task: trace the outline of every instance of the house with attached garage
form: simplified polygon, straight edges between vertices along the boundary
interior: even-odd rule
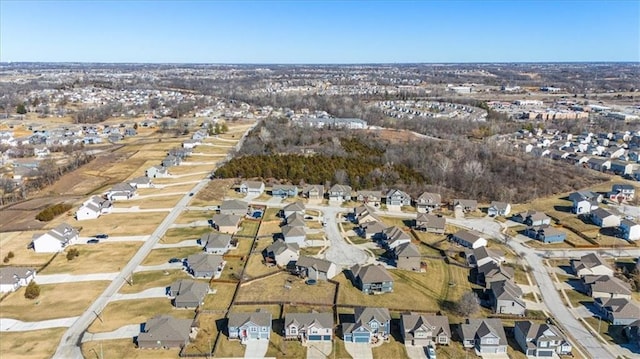
[[[434,210],[440,208],[442,201],[441,195],[437,193],[423,192],[415,201],[416,209],[418,213],[428,213]]]
[[[599,208],[592,211],[590,215],[590,218],[593,224],[602,228],[616,227],[620,225],[621,217],[611,212],[601,208]]]
[[[611,161],[607,159],[603,158],[597,158],[593,157],[588,159],[584,165],[588,168],[593,169],[591,170],[599,171],[603,172],[609,170],[611,166]]]
[[[150,178],[166,178],[171,176],[167,168],[162,166],[152,166],[145,171],[145,175]]]
[[[381,218],[375,214],[375,209],[367,205],[363,205],[354,208],[353,217],[355,223],[360,224],[371,222],[382,222]]]
[[[195,323],[193,319],[179,319],[166,315],[159,315],[150,319],[143,325],[141,330],[137,337],[137,344],[140,349],[158,349],[181,348],[189,343],[190,340],[195,340],[198,331]]]
[[[222,255],[228,252],[229,250],[237,248],[237,241],[234,241],[230,235],[228,234],[217,232],[211,232],[203,234],[200,238],[200,244],[204,244],[204,252],[211,254],[217,254]]]
[[[361,236],[367,239],[371,239],[375,240],[382,239],[384,234],[383,233],[388,227],[384,223],[380,221],[368,221],[370,222],[363,223],[359,225],[359,230]]]
[[[485,246],[482,246],[472,250],[468,250],[469,252],[466,256],[466,261],[468,266],[473,267],[479,267],[484,265],[487,263],[492,262],[499,265],[505,261],[505,256],[503,252],[499,250],[489,248]]]
[[[505,202],[493,201],[490,205],[487,211],[488,215],[493,217],[494,216],[508,216],[511,212],[511,206],[510,204]]]
[[[300,247],[295,243],[287,243],[280,239],[279,239],[267,247],[264,251],[265,262],[268,264],[272,264],[274,263],[278,266],[282,267],[286,267],[292,263],[298,262]]]
[[[345,185],[335,184],[329,189],[328,194],[330,202],[340,202],[350,201],[351,199],[352,187]]]
[[[374,343],[389,336],[391,328],[391,317],[388,309],[384,308],[362,307],[356,307],[354,310],[354,322],[348,322],[342,323],[343,340],[346,342],[359,343]]]
[[[283,217],[286,218],[290,217],[292,214],[296,213],[304,216],[305,212],[305,204],[301,201],[296,201],[285,206],[282,211],[283,213]]]
[[[203,282],[185,279],[180,279],[171,284],[169,288],[169,296],[173,297],[172,304],[177,308],[195,308],[203,304],[205,297],[210,291],[209,284],[205,282]]]
[[[300,256],[295,265],[295,273],[302,277],[317,280],[321,280],[325,281],[334,278],[338,273],[338,267],[332,262],[327,260],[306,256]]]
[[[245,181],[240,184],[239,189],[239,193],[244,193],[248,195],[257,196],[263,193],[265,189],[265,185],[264,182],[260,181]]]
[[[485,287],[486,288],[490,287],[491,283],[496,282],[507,280],[512,280],[514,277],[514,268],[507,266],[503,266],[492,261],[484,264],[475,268],[475,273],[476,283]]]
[[[618,175],[628,175],[632,173],[634,168],[634,164],[632,163],[616,160],[612,161],[611,162],[610,171]]]
[[[461,212],[466,213],[472,212],[477,210],[478,206],[478,204],[476,200],[463,199],[455,199],[452,206],[455,211],[457,207]]]
[[[474,348],[477,355],[486,354],[506,354],[508,344],[504,328],[500,319],[490,318],[485,319],[466,319],[466,323],[459,326],[460,330],[460,337],[462,340],[464,348]]]
[[[596,298],[595,302],[596,306],[600,312],[602,317],[608,321],[613,325],[629,325],[640,318],[640,306],[632,300],[625,298]]]
[[[291,197],[296,197],[298,194],[299,190],[297,186],[291,185],[275,185],[272,187],[271,194],[274,197],[284,198]]]
[[[386,203],[387,207],[391,206],[396,207],[407,206],[411,205],[411,197],[406,193],[397,189],[390,189],[386,194]]]
[[[446,225],[446,218],[438,216],[425,213],[418,213],[417,212],[414,229],[432,233],[444,234]]]
[[[457,243],[465,247],[474,249],[483,246],[487,246],[487,239],[483,238],[481,233],[474,231],[461,230],[452,235],[452,240]]]
[[[384,267],[380,265],[368,264],[370,265],[361,265],[357,264],[350,268],[350,276],[354,286],[367,294],[376,294],[392,292],[393,290],[394,279]]]
[[[80,221],[82,220],[97,219],[100,215],[110,213],[113,206],[112,202],[102,197],[98,196],[92,196],[89,200],[85,201],[82,205],[76,212],[75,218]]]
[[[534,226],[551,225],[551,218],[547,216],[544,212],[534,211],[536,210],[531,210],[523,214],[519,214],[523,219],[521,223],[523,223],[528,226]]]
[[[640,240],[640,224],[634,222],[627,219],[622,219],[619,227],[618,228],[621,238],[630,241]]]
[[[563,231],[548,225],[529,227],[525,229],[524,234],[529,237],[540,241],[544,243],[556,243],[563,242],[566,238],[567,234]]]
[[[294,212],[287,216],[285,220],[286,225],[293,227],[305,227],[306,223],[305,225],[304,215],[299,213],[300,212]]]
[[[562,333],[556,326],[545,323],[537,323],[528,320],[524,321],[516,321],[514,327],[514,337],[520,348],[527,356],[538,357],[554,357],[554,353],[558,355],[570,355],[572,351],[572,345],[567,341]]]
[[[363,190],[357,192],[356,200],[364,204],[376,207],[380,206],[382,199],[382,191],[369,191]]]
[[[211,277],[215,278],[219,277],[226,263],[221,255],[217,255],[202,253],[194,254],[187,257],[185,264],[187,270],[192,276],[196,277],[211,278]]]
[[[66,247],[77,243],[79,236],[79,231],[65,223],[63,223],[43,234],[34,234],[31,245],[36,253],[51,253],[63,251]]]
[[[620,298],[631,299],[631,289],[629,284],[613,276],[603,275],[588,275],[581,278],[581,282],[585,290],[586,294],[594,298]]]
[[[321,201],[324,197],[324,186],[320,185],[307,185],[307,186],[303,188],[302,192],[304,197],[312,201],[316,202]]]
[[[286,313],[284,321],[284,329],[285,339],[297,339],[304,343],[309,342],[331,342],[333,339],[333,330],[334,324],[333,317],[333,313],[329,312],[321,313],[314,312],[310,313]]]
[[[233,234],[238,231],[238,226],[242,218],[241,216],[233,215],[221,214],[217,214],[212,217],[212,223],[214,228],[223,233]]]
[[[223,215],[230,215],[243,216],[247,215],[249,206],[248,202],[243,201],[233,199],[235,200],[226,200],[222,202],[220,206],[219,213]]]
[[[13,292],[17,290],[21,287],[26,286],[33,280],[35,279],[36,274],[36,270],[33,268],[23,267],[9,266],[0,267],[0,293]]]
[[[623,331],[626,337],[631,345],[635,344],[636,348],[640,349],[640,319],[639,319],[624,327]]]
[[[402,244],[411,242],[411,237],[405,232],[398,227],[394,226],[385,229],[382,233],[382,240],[381,242],[382,246],[388,249],[393,249]]]
[[[304,227],[288,225],[288,224],[282,227],[281,226],[282,235],[284,239],[285,243],[294,243],[301,247],[306,247],[306,232]]]
[[[114,185],[109,191],[107,191],[105,195],[107,199],[111,201],[124,200],[128,200],[135,196],[136,196],[137,192],[135,187],[134,187],[128,183],[122,183]]]
[[[137,189],[142,188],[153,188],[154,186],[150,178],[145,176],[140,176],[142,177],[137,177],[128,181],[129,184],[133,187]]]
[[[525,314],[526,306],[522,298],[523,293],[519,286],[510,280],[492,282],[489,286],[488,292],[489,298],[489,304],[493,312],[497,314],[506,314],[524,316]]]
[[[618,202],[623,202],[632,201],[635,196],[635,188],[633,185],[625,184],[614,184],[611,191],[606,195],[610,200]]]
[[[167,155],[162,161],[161,163],[162,167],[168,168],[174,166],[178,166],[181,164],[182,160],[181,158],[173,155]]]
[[[393,256],[395,260],[396,268],[404,270],[417,271],[421,271],[421,260],[422,256],[418,248],[412,243],[408,242],[399,245],[393,249]]]
[[[401,314],[401,322],[400,322],[402,337],[405,345],[423,346],[434,345],[448,345],[451,339],[451,332],[448,317],[443,315],[430,315],[415,313]]]
[[[238,339],[243,343],[255,340],[264,340],[268,341],[270,339],[270,335],[272,323],[272,317],[271,313],[263,309],[259,309],[254,312],[233,312],[228,314],[228,329],[229,339]]]
[[[575,259],[571,261],[571,266],[573,271],[576,276],[581,277],[588,275],[606,275],[611,276],[614,274],[614,270],[610,266],[601,256],[596,253],[590,253],[583,256],[579,259]]]
[[[580,191],[578,192],[574,192],[569,195],[569,198],[572,202],[572,213],[577,214],[587,214],[594,210],[598,208],[603,196],[593,192],[587,191]]]

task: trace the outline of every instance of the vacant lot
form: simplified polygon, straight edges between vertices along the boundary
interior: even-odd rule
[[[175,281],[179,279],[193,279],[184,270],[173,270],[171,271],[154,271],[136,272],[130,279],[133,283],[132,285],[124,284],[119,291],[121,293],[137,293],[149,288],[160,287],[168,287]]]
[[[215,213],[215,211],[211,211],[205,210],[201,211],[195,210],[185,210],[179,216],[175,223],[184,224],[191,223],[197,221],[206,221],[210,220]]]
[[[70,273],[71,274],[104,273],[119,271],[129,260],[133,255],[141,246],[142,242],[105,242],[101,243],[88,245],[75,245],[70,247],[78,249],[80,254],[72,260],[67,260],[66,253],[62,253],[55,258],[40,274]]]
[[[160,195],[149,197],[136,199],[128,201],[122,201],[116,202],[116,208],[125,208],[138,207],[141,209],[162,209],[171,208],[175,206],[180,199],[184,197],[184,192],[183,194],[173,195]],[[180,191],[174,191],[171,189],[164,189],[164,193],[171,192],[171,193]]]
[[[83,313],[86,308],[103,292],[110,282],[106,281],[95,281],[91,282],[65,283],[45,285],[40,286],[41,292],[39,297],[34,300],[29,300],[24,297],[25,288],[23,287],[6,297],[0,304],[0,312],[3,317],[16,319],[24,321],[36,321],[77,316]]]
[[[168,248],[156,249],[152,250],[142,263],[142,265],[146,266],[157,265],[165,263],[172,258],[180,258],[180,259],[188,257],[189,255],[203,252],[202,247],[196,246],[189,246],[191,247]]]
[[[222,201],[225,195],[234,183],[236,181],[233,179],[217,179],[209,182],[209,184],[204,189],[199,192],[197,196],[192,202],[192,206],[209,206],[212,201]]]
[[[317,285],[310,286],[305,284],[304,280],[286,273],[281,273],[273,276],[251,282],[241,287],[235,301],[241,302],[244,301],[257,301],[264,300],[285,301],[293,303],[300,302],[331,304],[335,288],[333,284],[321,280]],[[286,284],[290,289],[285,288]]]
[[[26,247],[31,243],[33,234],[37,232],[9,232],[0,234],[0,243],[1,253],[3,257],[10,252],[14,252],[14,257],[6,264],[13,265],[33,266],[37,268],[47,262],[54,254],[52,253],[36,253],[32,250]]]
[[[185,240],[195,240],[199,239],[203,234],[208,233],[212,231],[211,227],[186,227],[184,228],[172,228],[166,231],[165,235],[161,238],[160,243],[172,244],[181,242]]]
[[[167,216],[168,212],[154,212],[146,213],[143,212],[139,213],[113,213],[101,216],[97,219],[78,221],[72,221],[68,223],[74,226],[82,227],[81,236],[89,236],[98,233],[106,233],[112,236],[124,236],[147,235],[153,232],[162,221]]]
[[[217,310],[224,311],[230,306],[236,286],[235,284],[214,282],[210,287],[217,292],[215,294],[209,295],[205,298],[205,302],[202,309],[209,310]]]
[[[0,342],[0,352],[4,358],[29,359],[36,359],[52,357],[56,350],[60,340],[67,328],[50,329],[24,332],[3,332]]]
[[[166,349],[160,350],[142,349],[138,349],[131,339],[119,339],[115,340],[94,341],[83,343],[81,347],[83,357],[89,359],[101,359],[101,354],[103,358],[151,359],[178,358],[179,349]]]
[[[88,331],[92,333],[105,332],[112,331],[125,325],[142,323],[156,315],[161,314],[169,314],[177,318],[190,319],[195,316],[194,311],[189,309],[174,309],[169,298],[154,298],[152,299],[126,300],[111,302],[106,307],[100,314],[101,322],[98,318],[89,326]]]

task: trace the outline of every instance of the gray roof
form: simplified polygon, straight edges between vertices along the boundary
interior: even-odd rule
[[[327,260],[306,256],[300,256],[296,263],[297,267],[313,268],[321,272],[328,272],[332,265],[334,265],[333,263]]]
[[[416,222],[422,224],[423,226],[431,228],[444,229],[446,225],[446,217],[438,217],[438,216],[425,213],[418,213],[416,218]]]
[[[247,202],[239,200],[234,199],[232,200],[226,200],[221,203],[220,208],[221,212],[222,211],[234,210],[245,211],[247,210],[249,205]]]
[[[304,227],[298,226],[286,225],[280,228],[284,237],[290,237],[305,236],[306,234]]]
[[[334,184],[329,190],[330,193],[341,193],[345,195],[350,195],[352,190],[352,189],[350,186],[346,185]]]
[[[606,267],[610,268],[608,264],[604,260],[601,256],[596,253],[590,253],[583,256],[578,260],[574,260],[572,264],[576,270],[585,269],[590,269],[602,265]]]
[[[387,241],[388,242],[392,243],[399,240],[411,240],[411,236],[410,236],[405,232],[403,230],[396,226],[392,226],[385,229],[383,232],[385,234]]]
[[[636,303],[625,298],[598,298],[596,299],[607,312],[610,312],[614,319],[627,318],[640,318],[640,306]]]
[[[217,214],[212,217],[213,224],[214,223],[219,226],[237,226],[240,221],[242,218],[241,216],[224,214]]]
[[[514,301],[518,303],[523,307],[525,307],[525,303],[523,301],[521,297],[523,293],[521,289],[514,283],[510,280],[506,280],[502,281],[492,282],[489,289],[493,294],[496,299],[503,300],[507,300]]]
[[[201,243],[205,243],[205,248],[223,248],[227,247],[230,243],[232,239],[230,235],[224,233],[216,232],[210,232],[202,235],[200,239]]]
[[[223,262],[222,256],[218,255],[209,254],[203,253],[197,253],[199,254],[194,254],[187,257],[187,261],[188,265],[193,271],[200,272],[215,272]]]
[[[188,341],[193,321],[190,319],[177,319],[167,315],[158,315],[148,320],[144,325],[144,329],[138,336],[138,341]]]
[[[445,333],[447,337],[451,337],[450,327],[448,317],[443,315],[426,315],[415,313],[411,313],[409,314],[402,314],[401,318],[405,331],[416,331],[422,327],[426,329],[431,327],[435,336],[441,333]]]
[[[408,242],[409,243],[405,243],[401,244],[395,248],[395,255],[398,257],[421,257],[421,254],[417,246],[412,243]]]
[[[483,274],[485,277],[485,279],[489,279],[499,274],[503,275],[507,278],[513,278],[514,274],[514,269],[511,267],[501,266],[492,261],[490,261],[478,267],[477,270],[479,274]]]
[[[170,289],[171,293],[176,293],[176,301],[201,302],[203,298],[207,295],[210,289],[208,283],[204,282],[191,280],[187,279],[180,279],[171,284]]]
[[[292,324],[296,324],[298,328],[307,328],[311,326],[319,327],[324,328],[333,328],[334,323],[333,318],[333,314],[329,312],[325,313],[287,313],[285,316],[285,328]]]
[[[26,278],[32,274],[35,274],[35,269],[33,268],[23,267],[7,266],[5,267],[0,267],[0,284],[8,284],[12,285],[16,283],[21,279]]]
[[[294,212],[286,218],[286,221],[287,225],[297,227],[305,227],[304,216],[298,212]]]
[[[362,190],[357,192],[357,196],[360,197],[373,197],[379,199],[383,198],[382,197],[382,195],[381,191],[372,191]]]
[[[473,209],[477,208],[477,200],[461,199],[455,199],[454,202],[454,206],[460,205],[463,207],[468,207]]]
[[[383,222],[377,221],[369,221],[371,222],[366,222],[361,225],[361,226],[366,232],[371,233],[379,233],[385,230],[387,227]]]
[[[437,205],[441,203],[442,199],[441,200],[441,195],[437,193],[434,193],[424,192],[417,198],[416,202],[420,204],[422,204]]]
[[[283,211],[287,212],[292,211],[298,212],[300,211],[304,211],[305,209],[305,204],[301,201],[297,201],[286,205],[283,209]]]
[[[110,192],[135,192],[136,189],[131,185],[128,183],[120,183],[115,185],[111,188]]]
[[[357,264],[350,268],[350,269],[354,276],[355,277],[359,277],[361,282],[364,283],[393,282],[394,281],[393,277],[389,273],[383,266],[371,264],[363,266]]]
[[[462,334],[464,340],[470,340],[475,339],[475,336],[482,337],[490,333],[496,335],[499,339],[499,345],[507,345],[507,341],[503,325],[500,319],[492,318],[487,318],[483,319],[467,319],[466,324],[461,324],[460,327]]]
[[[586,285],[590,286],[592,292],[600,292],[616,294],[620,294],[631,295],[631,290],[629,284],[615,277],[610,276],[606,275],[586,275],[583,279]]]
[[[240,327],[250,322],[259,326],[264,327],[271,327],[272,314],[264,309],[260,309],[254,312],[241,312],[229,313],[228,320],[228,327]]]
[[[602,208],[598,208],[592,211],[591,212],[592,216],[595,216],[601,218],[606,218],[612,216],[614,216],[614,214],[609,211]]]
[[[472,244],[474,243],[481,238],[483,238],[481,234],[475,231],[461,230],[454,234],[454,236]]]
[[[391,320],[390,314],[387,308],[371,307],[356,307],[354,310],[354,315],[356,323],[360,322],[363,323],[368,323],[374,319],[380,323],[384,323]]]
[[[56,239],[63,243],[68,243],[70,239],[71,239],[79,235],[79,232],[74,228],[66,223],[62,223],[50,230],[46,233]],[[45,234],[36,235],[38,234],[34,235],[34,239],[41,237],[41,236]]]
[[[500,210],[506,210],[508,203],[504,202],[494,201],[492,201],[490,205],[490,208],[494,208]]]
[[[299,251],[299,245],[296,243],[287,243],[280,239],[275,241],[270,245],[266,248],[267,253],[273,253],[276,255],[278,255],[282,253],[286,250],[288,249],[297,252]]]
[[[536,323],[528,320],[526,321],[517,321],[514,323],[516,328],[519,328],[522,333],[524,334],[527,339],[532,339],[533,342],[542,337],[550,339],[559,340],[565,340],[559,329],[553,325],[548,324],[544,323]]]
[[[488,247],[482,246],[477,248],[473,249],[473,255],[475,258],[476,262],[479,260],[486,258],[490,258],[494,259],[499,260],[504,256],[503,252],[499,250],[489,249]]]
[[[246,182],[242,182],[241,186],[245,186],[250,189],[259,189],[263,187],[264,185],[265,184],[261,181],[244,181]]]

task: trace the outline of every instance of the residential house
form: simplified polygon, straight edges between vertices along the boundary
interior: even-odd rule
[[[388,228],[383,222],[377,221],[371,221],[360,224],[359,228],[361,236],[367,239],[382,239],[384,235],[383,232]]]
[[[137,344],[140,349],[158,349],[181,348],[189,343],[190,340],[194,340],[197,334],[195,323],[192,319],[179,319],[166,315],[159,315],[150,319],[143,325],[141,330],[137,337]]]
[[[382,199],[382,191],[369,191],[363,190],[358,192],[356,198],[357,201],[374,207],[379,207],[381,203]]]
[[[247,215],[249,206],[247,202],[239,200],[234,199],[232,200],[226,200],[222,202],[220,206],[219,213],[223,215],[230,215],[243,216]]]
[[[100,215],[110,213],[112,208],[112,202],[102,197],[98,196],[92,196],[89,200],[85,201],[82,205],[76,212],[75,216],[77,220],[84,220],[95,219],[99,217]]]
[[[178,147],[172,149],[168,151],[168,155],[170,156],[174,156],[182,160],[192,155],[192,149],[190,148],[184,148]]]
[[[316,280],[321,280],[325,281],[334,278],[338,273],[338,267],[332,262],[327,260],[306,256],[300,256],[296,263],[296,273],[302,277],[308,278]]]
[[[437,193],[424,192],[416,199],[415,203],[416,209],[418,213],[428,213],[440,207],[442,202],[441,195]]]
[[[383,247],[390,249],[395,249],[398,245],[411,242],[411,238],[408,234],[398,227],[394,226],[385,229],[382,233],[382,239],[381,243]]]
[[[595,192],[589,191],[578,191],[570,194],[568,197],[572,202],[572,213],[578,214],[582,214],[589,213],[593,210],[597,209],[599,205],[603,198],[603,196]]]
[[[297,339],[304,343],[309,342],[331,342],[333,339],[333,330],[334,324],[333,317],[333,313],[329,312],[321,313],[314,312],[310,313],[288,313],[285,315],[284,324],[285,339]]]
[[[59,252],[68,246],[77,243],[79,236],[79,231],[65,223],[63,223],[43,234],[37,234],[33,236],[32,242],[32,246],[35,252],[40,253],[48,253]]]
[[[640,239],[640,224],[639,224],[627,219],[622,219],[618,228],[621,237],[629,241],[634,241]]]
[[[483,238],[481,233],[474,231],[461,230],[452,235],[452,240],[457,243],[465,247],[474,249],[483,246],[487,246],[487,239]]]
[[[126,200],[130,199],[136,195],[136,188],[132,186],[128,183],[121,183],[115,185],[108,191],[107,191],[105,195],[108,200],[113,201],[122,200]]]
[[[244,193],[251,196],[256,196],[261,195],[264,191],[265,190],[265,186],[264,182],[260,181],[245,181],[240,184],[239,191],[240,193]]]
[[[324,197],[324,186],[320,185],[307,185],[307,186],[303,188],[303,196],[307,198],[311,201],[312,200],[318,202],[316,201],[321,201]]]
[[[49,156],[50,154],[50,150],[44,145],[40,145],[38,146],[34,146],[33,151],[35,157],[40,158],[45,158]]]
[[[632,163],[616,160],[612,160],[614,161],[611,161],[610,171],[617,175],[629,175],[633,172],[634,168],[634,164]]]
[[[282,209],[284,218],[289,218],[292,214],[296,213],[304,216],[305,212],[305,204],[301,201],[298,201],[294,202],[287,205]]]
[[[522,298],[522,290],[514,283],[510,280],[504,280],[500,281],[496,281],[491,283],[488,290],[490,307],[495,314],[506,314],[524,316],[525,314],[526,306]]]
[[[576,276],[581,277],[588,275],[607,275],[611,276],[614,274],[614,270],[606,263],[602,257],[596,253],[590,253],[583,256],[579,259],[575,259],[571,261],[571,265],[572,269]]]
[[[545,323],[537,323],[527,320],[525,321],[516,321],[514,327],[514,336],[516,341],[521,349],[527,356],[540,357],[553,357],[555,353],[559,355],[570,355],[572,350],[572,346],[565,338],[561,331],[553,325]]]
[[[219,214],[215,214],[212,218],[213,227],[219,231],[223,233],[233,234],[238,231],[238,226],[242,218],[242,217],[235,215]]]
[[[288,225],[288,224],[282,227],[281,228],[282,233],[285,243],[294,243],[301,247],[306,247],[306,232],[304,227]]]
[[[411,197],[406,193],[397,189],[390,189],[386,194],[386,203],[387,207],[393,206],[396,207],[407,206],[411,205]]]
[[[491,318],[491,319],[486,318],[484,319],[466,319],[466,323],[460,325],[460,336],[462,339],[464,348],[474,348],[477,355],[486,354],[507,354],[507,340],[503,325],[500,319]]]
[[[128,184],[137,189],[142,188],[150,188],[154,187],[154,186],[150,178],[145,176],[140,176],[142,177],[137,177],[133,179],[129,180]]]
[[[612,213],[611,212],[601,208],[599,208],[592,211],[590,215],[591,221],[596,225],[602,228],[616,227],[620,225],[621,217]]]
[[[629,284],[614,276],[602,275],[588,275],[581,278],[582,285],[585,290],[586,294],[594,298],[622,298],[631,299],[631,290]]]
[[[635,195],[635,188],[633,185],[625,184],[614,184],[611,191],[607,195],[610,200],[618,202],[625,202],[632,201]]]
[[[282,240],[278,239],[273,243],[266,248],[264,254],[266,263],[274,263],[281,267],[287,267],[290,263],[298,261],[299,257],[299,253],[300,247],[295,243],[287,243]]]
[[[192,149],[200,145],[201,145],[201,141],[193,139],[190,139],[183,141],[182,146],[183,148],[188,149]]]
[[[604,298],[600,297],[595,300],[596,306],[599,310],[603,319],[605,319],[613,325],[629,325],[636,321],[640,318],[640,307],[637,303],[630,299],[624,298]]]
[[[397,269],[403,269],[401,270],[419,271],[421,270],[421,254],[418,248],[413,243],[407,242],[395,247],[393,251]]]
[[[305,227],[304,215],[299,213],[300,212],[293,212],[285,219],[286,225],[293,227]]]
[[[367,205],[362,205],[354,208],[353,217],[355,223],[360,224],[377,221],[378,223],[383,221],[375,213],[375,209]]]
[[[194,254],[187,257],[185,265],[187,270],[192,276],[208,278],[212,277],[217,278],[221,273],[226,262],[224,261],[223,256],[203,253],[197,253],[199,254]]]
[[[446,218],[425,213],[417,213],[415,223],[415,229],[424,231],[432,233],[444,234],[446,225]]]
[[[509,215],[511,212],[511,208],[510,204],[505,202],[493,201],[490,205],[487,212],[489,216],[501,216],[505,217]]]
[[[434,345],[448,345],[451,340],[451,332],[448,317],[443,315],[429,315],[414,313],[401,314],[401,332],[405,345],[423,346]]]
[[[299,191],[297,186],[292,185],[274,185],[270,194],[274,197],[284,198],[297,196]]]
[[[170,285],[169,290],[169,296],[173,297],[172,304],[178,308],[196,308],[203,304],[205,297],[210,291],[209,284],[205,282],[197,281],[186,279],[179,279]]]
[[[563,242],[566,238],[566,232],[560,230],[555,228],[548,225],[529,227],[525,229],[524,234],[529,237],[540,241],[544,243],[556,243]]]
[[[455,199],[453,202],[453,209],[459,208],[463,213],[467,213],[472,212],[477,210],[478,204],[476,200],[460,199]]]
[[[611,161],[607,159],[603,158],[597,158],[593,157],[586,161],[585,165],[586,167],[596,171],[600,171],[603,172],[609,170],[611,166]]]
[[[492,283],[506,280],[510,280],[514,278],[514,272],[513,268],[506,266],[502,266],[496,263],[491,261],[479,266],[475,267],[475,274],[476,282],[480,285],[485,286],[485,288],[489,288]]]
[[[380,265],[368,264],[370,265],[361,265],[357,264],[350,268],[352,284],[366,294],[370,294],[392,292],[393,290],[394,279],[384,267]]]
[[[217,254],[222,255],[226,253],[230,250],[237,247],[229,234],[214,232],[204,233],[200,238],[200,244],[204,244],[204,252],[211,254]]]
[[[36,270],[33,268],[23,267],[9,266],[0,267],[0,293],[13,292],[17,290],[21,287],[26,286],[33,280],[35,279],[36,274]]]
[[[229,339],[238,339],[243,343],[254,340],[269,340],[272,323],[272,317],[271,313],[263,309],[259,309],[254,312],[233,312],[228,314],[228,327]]]
[[[329,189],[328,194],[330,202],[343,202],[351,200],[351,196],[352,188],[346,185],[335,184]]]
[[[168,173],[168,168],[161,166],[152,166],[145,171],[145,175],[150,178],[166,178],[171,176],[169,172]]]
[[[346,322],[342,324],[343,339],[345,342],[360,343],[372,343],[389,336],[391,327],[390,328],[391,317],[387,308],[362,307],[356,307],[354,310],[354,323]]]
[[[639,319],[624,327],[623,331],[630,344],[635,344],[636,348],[640,349],[640,319]]]
[[[485,246],[481,246],[472,250],[467,256],[466,260],[467,264],[471,267],[479,267],[484,265],[487,263],[492,262],[499,265],[505,261],[505,257],[503,252],[499,250],[489,248]]]
[[[181,164],[182,160],[181,158],[173,155],[167,155],[162,161],[161,163],[162,167],[168,168],[174,166],[178,166]]]
[[[547,216],[544,212],[535,211],[531,210],[526,212],[524,216],[524,220],[521,222],[529,226],[534,226],[551,225],[551,218]]]

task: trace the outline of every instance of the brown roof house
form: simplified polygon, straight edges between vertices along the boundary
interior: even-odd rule
[[[148,320],[143,326],[141,331],[137,337],[137,343],[139,348],[146,349],[159,349],[180,348],[189,343],[189,341],[195,339],[197,334],[197,330],[192,319],[179,319],[166,315],[158,315]]]
[[[380,265],[369,264],[364,266],[357,264],[350,268],[352,284],[366,294],[374,294],[392,292],[393,290],[394,279],[384,267]]]
[[[606,263],[602,257],[595,253],[590,253],[579,258],[581,259],[571,261],[571,266],[573,271],[578,277],[582,277],[586,275],[613,275],[614,272],[612,268]]]
[[[394,249],[394,255],[396,266],[398,269],[414,271],[421,271],[421,254],[418,248],[411,242],[401,244]]]
[[[451,339],[451,332],[448,317],[441,315],[428,315],[415,313],[401,314],[401,331],[405,345],[425,346],[439,344],[448,345]]]

